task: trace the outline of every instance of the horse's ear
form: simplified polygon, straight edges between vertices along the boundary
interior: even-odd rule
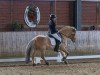
[[[72,29],[73,32],[75,32],[75,29]]]
[[[72,30],[74,32],[76,32],[76,28],[74,26]]]

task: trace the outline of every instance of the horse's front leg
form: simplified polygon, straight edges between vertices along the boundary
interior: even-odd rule
[[[67,57],[63,51],[60,51],[62,56],[63,56],[62,61],[64,61],[65,64],[68,64],[68,62],[66,58],[67,58]]]
[[[44,61],[46,64],[47,65],[49,65],[49,62],[45,59],[44,54],[45,56],[45,51],[43,51],[45,50],[41,51],[41,57]]]
[[[69,53],[67,50],[67,48],[65,44],[61,44],[60,47],[60,51],[63,57],[62,60],[62,62],[63,60],[66,65],[68,63],[66,59]]]

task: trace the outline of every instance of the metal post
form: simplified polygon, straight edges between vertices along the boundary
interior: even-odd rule
[[[50,1],[50,14],[53,14],[54,12],[54,2],[52,1]]]
[[[96,24],[98,27],[99,23],[99,2],[97,2],[96,5],[96,22],[97,22]]]
[[[76,0],[74,4],[74,26],[75,26],[77,30],[81,30],[81,24],[82,26],[81,22],[81,18],[82,10],[82,5],[81,0]]]

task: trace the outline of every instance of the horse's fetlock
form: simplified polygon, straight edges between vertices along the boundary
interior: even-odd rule
[[[33,65],[34,66],[36,66],[35,62]]]
[[[46,61],[46,65],[49,65],[49,62]]]

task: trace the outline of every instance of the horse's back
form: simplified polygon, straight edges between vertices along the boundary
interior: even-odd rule
[[[35,46],[38,48],[42,48],[40,47],[46,46],[47,41],[47,37],[43,35],[39,35],[33,38],[34,42],[35,40]]]
[[[42,40],[46,39],[46,36],[42,35],[37,35],[35,38],[35,39]],[[34,39],[34,38],[33,37],[33,39]]]

